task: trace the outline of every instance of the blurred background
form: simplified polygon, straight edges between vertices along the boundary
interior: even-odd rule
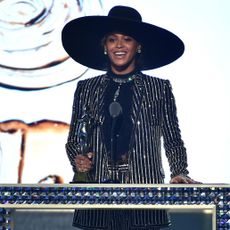
[[[12,0],[1,0],[0,5],[0,183],[69,183],[72,179],[73,173],[65,151],[65,145],[68,133],[74,93],[78,80],[88,78],[103,73],[77,64],[68,57],[61,45],[61,31],[63,27],[69,20],[86,15],[106,15],[112,6],[121,4],[136,8],[141,14],[144,21],[167,29],[178,35],[185,42],[185,54],[175,62],[165,67],[145,72],[150,75],[171,80],[176,100],[181,131],[187,150],[190,176],[195,179],[204,183],[229,183],[230,143],[229,139],[230,121],[230,93],[229,89],[230,83],[229,61],[230,57],[230,17],[229,13],[230,5],[229,0],[195,0],[191,1],[177,0],[109,0],[26,0],[22,1]],[[166,174],[165,182],[168,183],[170,174],[166,158],[163,157]]]

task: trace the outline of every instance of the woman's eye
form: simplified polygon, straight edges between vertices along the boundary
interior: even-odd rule
[[[125,37],[124,40],[129,42],[130,41],[134,40],[133,39],[129,37]]]
[[[108,42],[115,42],[115,38],[111,38],[113,37],[109,38],[108,37]]]

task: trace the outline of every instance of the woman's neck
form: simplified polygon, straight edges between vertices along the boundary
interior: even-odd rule
[[[126,66],[119,67],[111,65],[111,66],[110,68],[113,73],[118,75],[122,75],[129,74],[129,73],[134,71],[136,69],[134,65]]]
[[[125,73],[117,73],[112,71],[114,70],[109,70],[108,72],[109,76],[111,76],[113,78],[127,78],[131,76],[136,74],[137,72],[137,71],[135,68],[133,71]]]

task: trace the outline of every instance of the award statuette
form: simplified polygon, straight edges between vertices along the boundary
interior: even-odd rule
[[[82,117],[79,119],[78,123],[78,128],[76,132],[77,138],[78,136],[79,146],[79,153],[83,155],[87,156],[87,153],[89,153],[89,142],[91,134],[92,120],[91,116],[88,112],[86,108],[84,108],[84,112]],[[84,183],[89,183],[90,181],[90,177],[89,172],[76,172],[74,175],[73,182]]]

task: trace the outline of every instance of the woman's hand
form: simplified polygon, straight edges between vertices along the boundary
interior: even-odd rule
[[[85,155],[77,155],[75,160],[76,166],[78,172],[86,172],[90,171],[90,170],[92,167],[92,158],[94,154],[91,152],[90,152]]]
[[[201,182],[196,181],[188,177],[180,175],[173,177],[170,181],[171,184],[201,184]]]

